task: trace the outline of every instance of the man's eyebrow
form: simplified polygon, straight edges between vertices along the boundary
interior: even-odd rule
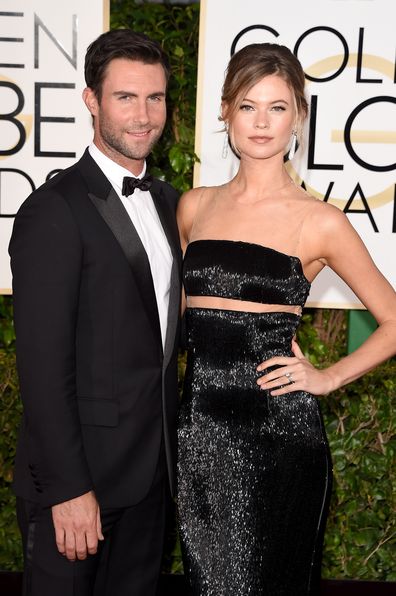
[[[114,91],[113,94],[115,96],[123,96],[127,95],[137,97],[137,94],[133,92],[129,91],[125,91],[121,90],[119,91]]]
[[[118,90],[120,91],[114,91],[113,94],[115,96],[125,96],[138,97],[138,95],[136,92],[130,91]],[[162,91],[157,91],[159,92],[154,92],[149,94],[148,97],[165,97],[166,93]]]

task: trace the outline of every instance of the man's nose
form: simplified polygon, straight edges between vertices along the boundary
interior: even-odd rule
[[[149,116],[146,102],[143,101],[138,103],[135,107],[134,113],[133,116],[133,120],[141,124],[145,124],[149,122]]]

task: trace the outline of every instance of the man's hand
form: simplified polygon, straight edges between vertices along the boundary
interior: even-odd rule
[[[102,533],[99,506],[92,490],[78,497],[53,506],[52,513],[57,547],[60,553],[65,555],[71,561],[78,559],[82,560],[86,558],[88,554],[96,554],[99,540],[103,540],[104,538]]]

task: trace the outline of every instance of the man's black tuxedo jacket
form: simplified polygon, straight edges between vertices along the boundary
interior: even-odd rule
[[[177,353],[180,298],[180,270],[181,254],[175,218],[177,194],[173,187],[154,179],[151,193],[173,254],[167,337],[163,350],[158,312],[149,263],[141,242],[122,203],[107,179],[86,150],[80,161],[43,185],[26,200],[17,215],[10,244],[11,263],[13,274],[14,310],[17,340],[17,361],[24,412],[15,465],[14,490],[18,496],[47,506],[70,499],[93,489],[102,507],[122,507],[136,503],[145,496],[153,480],[162,441],[165,447],[171,486],[175,453],[175,421],[178,397],[177,380]]]

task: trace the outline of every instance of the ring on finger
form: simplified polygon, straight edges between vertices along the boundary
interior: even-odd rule
[[[287,381],[291,384],[294,383],[293,376],[292,378],[292,373],[288,372],[287,372],[283,375],[289,380]]]

